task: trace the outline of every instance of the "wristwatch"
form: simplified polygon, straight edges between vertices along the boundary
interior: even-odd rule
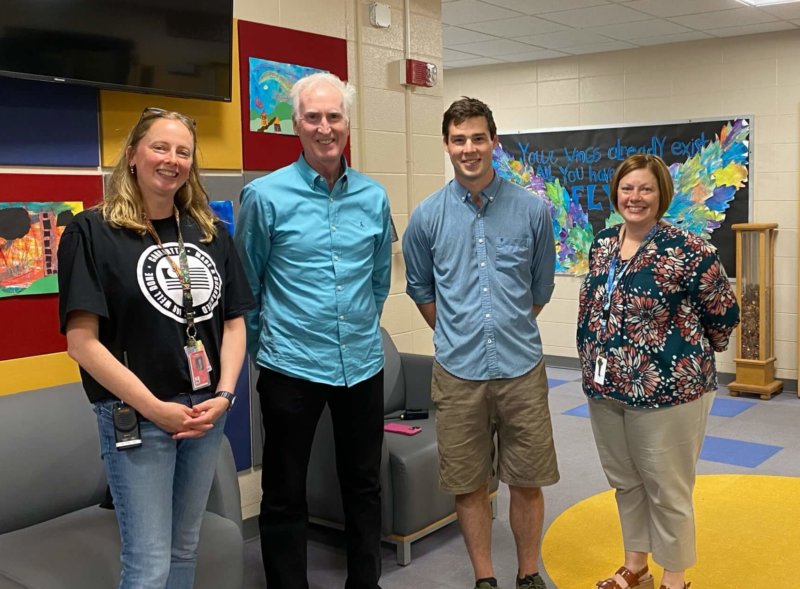
[[[236,399],[236,395],[228,391],[218,391],[215,393],[215,397],[221,397],[225,399],[229,402],[229,406],[227,411],[230,411],[233,407],[235,403]]]

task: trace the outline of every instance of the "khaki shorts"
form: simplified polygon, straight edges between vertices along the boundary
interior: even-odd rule
[[[436,427],[439,456],[440,485],[443,491],[457,495],[473,492],[489,482],[494,470],[494,436],[497,435],[497,470],[500,480],[512,486],[537,487],[555,484],[559,479],[548,401],[548,386],[544,362],[542,360],[535,368],[520,377],[485,381],[473,381],[461,379],[446,372],[438,362],[434,362],[431,395],[436,407]]]

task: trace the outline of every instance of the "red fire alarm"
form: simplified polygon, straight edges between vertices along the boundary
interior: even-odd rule
[[[436,65],[434,64],[408,58],[405,62],[405,84],[426,87],[432,87],[436,85],[438,78],[438,70]]]

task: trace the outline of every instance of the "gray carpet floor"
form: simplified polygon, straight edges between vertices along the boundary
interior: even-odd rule
[[[800,400],[795,392],[785,392],[766,402],[754,397],[730,398],[726,389],[721,387],[709,420],[706,444],[698,466],[698,474],[741,473],[800,476],[800,437],[796,433],[800,420]],[[561,480],[558,484],[545,489],[546,504],[545,529],[562,512],[577,502],[608,489],[597,455],[589,422],[585,415],[585,400],[580,385],[580,373],[574,370],[547,368],[551,387],[550,402]],[[383,544],[383,564],[382,589],[420,588],[429,589],[471,589],[474,585],[471,567],[456,522],[413,543],[411,564],[403,568],[396,563],[394,546]],[[344,587],[345,571],[344,537],[342,532],[312,525],[310,529],[308,575],[310,589],[337,589]],[[493,561],[501,588],[513,589],[516,570],[515,548],[508,521],[508,490],[502,483],[498,496],[498,516],[493,525]],[[245,550],[245,589],[261,589],[266,588],[255,521],[249,520],[245,526],[250,535]],[[557,589],[546,576],[546,564],[539,568],[551,589]]]

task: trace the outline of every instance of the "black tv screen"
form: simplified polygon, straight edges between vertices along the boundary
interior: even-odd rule
[[[175,96],[230,101],[231,95],[233,0],[1,0],[0,5],[0,75],[51,81],[94,85],[110,89],[153,93]]]

